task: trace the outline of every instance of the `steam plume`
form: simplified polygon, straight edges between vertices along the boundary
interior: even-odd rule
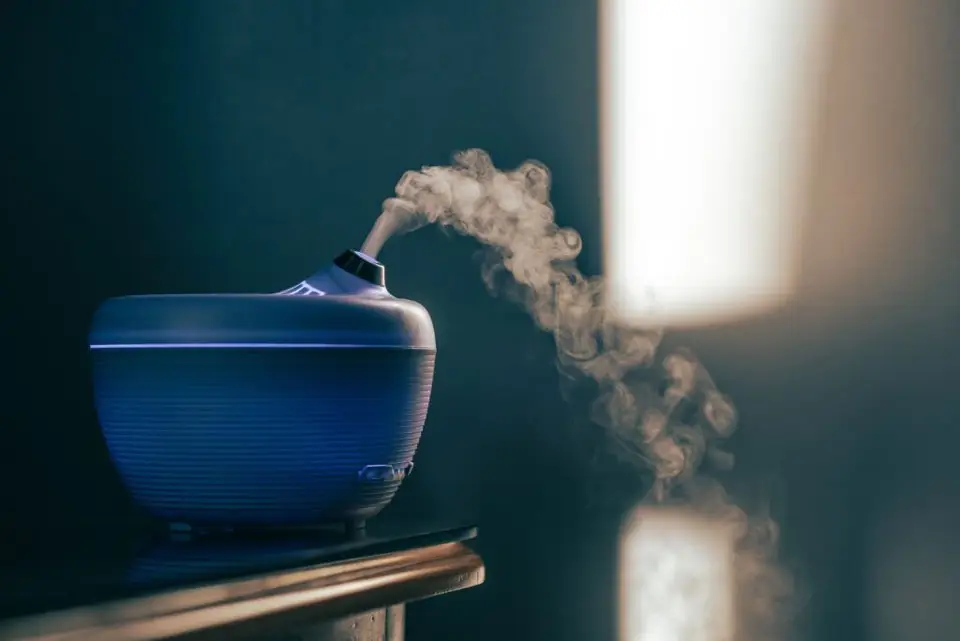
[[[708,372],[689,351],[675,351],[656,361],[662,331],[624,326],[616,321],[605,302],[602,278],[584,276],[574,264],[583,244],[576,230],[558,227],[550,200],[550,171],[542,164],[528,160],[512,171],[499,171],[485,152],[475,149],[457,153],[451,166],[430,166],[404,174],[396,187],[396,196],[385,201],[382,213],[361,249],[374,257],[390,237],[435,222],[477,239],[488,249],[482,277],[491,293],[506,293],[527,309],[537,325],[555,337],[559,367],[565,372],[593,381],[600,390],[592,408],[592,419],[605,428],[620,455],[653,472],[655,478],[649,499],[656,502],[681,498],[715,517],[733,522],[740,532],[737,565],[741,636],[769,639],[784,618],[781,608],[791,591],[788,578],[774,563],[777,528],[768,518],[752,519],[731,503],[719,485],[698,472],[706,460],[717,466],[732,466],[732,457],[718,447],[736,428],[736,411],[730,399],[719,391]],[[657,383],[635,376],[638,371],[658,371]]]

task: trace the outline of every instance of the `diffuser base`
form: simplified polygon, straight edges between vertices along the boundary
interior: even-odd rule
[[[347,540],[360,539],[366,534],[366,519],[356,519],[339,522],[311,525],[212,525],[194,524],[183,522],[170,522],[166,524],[166,528],[171,537],[178,539],[190,539],[196,537],[212,537],[234,535],[267,536],[289,534],[297,534],[335,536],[343,537]]]

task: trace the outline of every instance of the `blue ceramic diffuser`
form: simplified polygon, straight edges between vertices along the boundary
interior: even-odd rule
[[[291,526],[362,522],[386,507],[411,469],[427,412],[437,348],[430,315],[418,303],[393,297],[385,287],[383,265],[357,251],[347,251],[330,266],[291,289],[275,294],[154,295],[114,298],[104,303],[95,314],[90,335],[97,411],[106,443],[121,477],[136,501],[161,520],[198,526]]]

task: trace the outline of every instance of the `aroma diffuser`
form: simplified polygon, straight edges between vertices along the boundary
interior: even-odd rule
[[[427,412],[435,360],[435,335],[429,315],[418,303],[393,297],[385,287],[383,265],[357,251],[347,251],[330,266],[295,287],[277,294],[151,295],[110,299],[96,311],[90,335],[97,412],[108,449],[124,482],[136,501],[161,520],[195,526],[298,526],[345,522],[356,526],[386,507],[411,469]]]

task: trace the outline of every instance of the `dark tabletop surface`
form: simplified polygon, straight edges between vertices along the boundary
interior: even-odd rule
[[[171,535],[167,530],[144,530],[122,534],[66,533],[61,537],[47,537],[42,543],[17,550],[6,550],[0,568],[0,621],[9,619],[210,584],[248,576],[367,557],[471,539],[477,535],[475,526],[435,522],[397,523],[372,521],[364,533],[349,535],[339,528],[291,531],[268,531]]]

